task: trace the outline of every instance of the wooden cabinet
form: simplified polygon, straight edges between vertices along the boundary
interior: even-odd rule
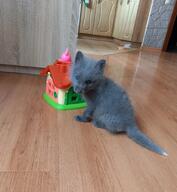
[[[79,13],[79,0],[34,0],[0,0],[0,64],[7,65],[11,65],[37,67],[42,67],[47,65],[52,62],[68,47],[74,55],[75,50]]]
[[[117,0],[93,0],[90,8],[86,8],[83,4],[82,7],[82,9],[80,27],[80,33],[92,34],[95,35],[108,36],[112,36],[112,33],[115,15],[117,3]]]
[[[18,64],[18,60],[19,44],[18,46],[19,33],[17,17],[17,10],[18,10],[16,1],[10,0],[1,0],[0,3],[0,64],[7,64],[16,65]]]
[[[92,4],[91,8],[86,8],[83,4],[82,7],[80,27],[80,33],[112,37],[123,40],[138,42],[142,42],[147,21],[150,8],[152,1],[150,0],[92,0]]]
[[[131,41],[132,39],[137,14],[140,0],[119,0],[119,3],[117,8],[117,12],[115,20],[113,35],[113,37],[124,40]]]
[[[104,36],[112,36],[119,39],[127,40],[131,40],[133,35],[133,32],[135,24],[136,17],[140,0],[94,0],[92,1],[92,5],[89,9],[83,5],[82,6],[81,20],[80,27],[80,33],[84,33],[88,34]],[[113,29],[114,26],[114,31]]]

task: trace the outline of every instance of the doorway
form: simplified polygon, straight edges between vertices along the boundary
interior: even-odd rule
[[[172,52],[177,52],[177,0],[171,17],[171,18],[168,28],[166,36],[163,47],[163,51]]]
[[[177,17],[176,17],[172,32],[169,42],[167,49],[168,52],[177,52]]]
[[[140,47],[142,42],[149,13],[151,4],[151,0],[86,0],[88,4],[83,0],[81,6],[80,19],[78,41],[78,49],[83,51],[87,53],[95,53],[104,55],[107,54],[112,54],[120,52],[128,51],[136,49]]]

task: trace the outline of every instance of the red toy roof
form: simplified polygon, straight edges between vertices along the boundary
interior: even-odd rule
[[[69,88],[71,85],[71,80],[69,78],[69,71],[71,64],[72,63],[64,62],[63,62],[59,60],[58,60],[52,65],[50,65],[43,69],[40,73],[40,75],[44,76],[45,74],[46,76],[49,71],[51,74],[51,76],[53,80],[54,84],[57,88],[64,89]]]

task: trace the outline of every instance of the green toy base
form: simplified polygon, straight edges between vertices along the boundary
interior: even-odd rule
[[[49,104],[49,105],[58,110],[73,110],[83,108],[84,108],[88,105],[85,103],[80,103],[76,104],[62,105],[58,104],[51,99],[45,92],[43,95],[44,100]]]

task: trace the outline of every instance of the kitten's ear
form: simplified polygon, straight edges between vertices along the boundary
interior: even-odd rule
[[[75,63],[80,63],[83,59],[84,56],[82,52],[80,51],[79,50],[76,54],[75,59]]]
[[[96,67],[98,70],[103,72],[105,67],[106,62],[107,61],[103,59],[101,60],[100,60],[96,63]]]

